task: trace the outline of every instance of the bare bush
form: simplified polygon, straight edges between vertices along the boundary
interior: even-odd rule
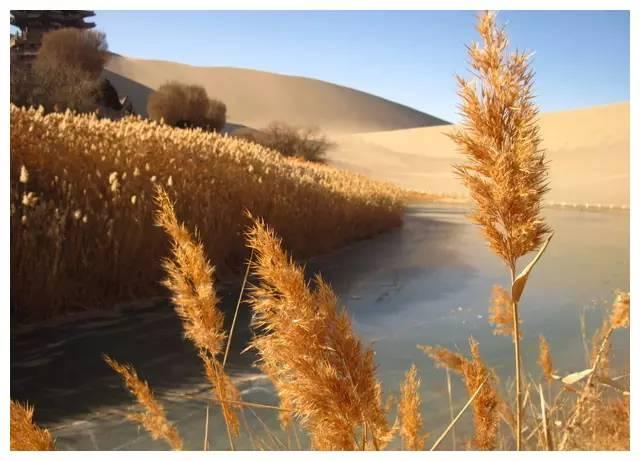
[[[108,57],[107,51],[108,47],[104,33],[97,31],[72,28],[65,28],[46,33],[43,37],[42,44],[34,66],[44,66],[48,68],[64,66],[77,68],[81,69],[95,79],[99,78]]]
[[[198,127],[208,130],[219,131],[223,129],[226,122],[226,105],[218,100],[209,99],[206,91],[202,86],[182,84],[178,82],[170,82],[163,85],[150,95],[148,100],[147,109],[150,118],[157,121],[163,120],[167,125],[184,128],[191,128]]]
[[[280,152],[282,155],[290,157],[297,157],[314,162],[324,162],[326,154],[334,145],[316,128],[299,128],[291,126],[282,122],[273,122],[262,131],[252,130],[238,130],[235,135]]]
[[[36,58],[32,63],[18,59],[12,59],[10,72],[11,88],[11,102],[21,106],[43,106],[47,112],[70,109],[79,112],[90,112],[97,108],[101,95],[101,83],[100,75],[107,58],[105,35],[99,32],[74,29],[60,29],[44,34],[42,46]]]

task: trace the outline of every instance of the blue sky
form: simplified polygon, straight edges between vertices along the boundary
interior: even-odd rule
[[[99,11],[94,19],[98,29],[106,32],[111,51],[134,57],[160,59],[205,66],[234,66],[311,77],[359,89],[402,103],[450,121],[457,121],[455,73],[467,72],[465,44],[477,38],[474,28],[475,11],[410,11],[406,12],[364,11],[340,12],[174,12]],[[501,11],[498,16],[500,22],[506,22],[512,46],[535,51],[536,90],[542,111],[553,111],[629,100],[629,12],[576,11]]]

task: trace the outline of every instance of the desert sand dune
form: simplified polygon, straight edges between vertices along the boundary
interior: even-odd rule
[[[317,80],[245,69],[218,67],[197,67],[171,62],[136,59],[113,55],[105,72],[120,94],[128,96],[137,112],[145,114],[148,94],[166,81],[175,80],[204,86],[211,97],[219,98],[227,104],[229,125],[260,128],[274,121],[283,121],[295,125],[318,127],[328,133],[338,147],[329,154],[329,161],[336,166],[393,182],[407,188],[429,192],[464,196],[465,191],[453,174],[451,165],[461,160],[461,156],[445,134],[453,129],[453,125],[430,115],[367,93]],[[545,147],[551,164],[549,201],[585,204],[629,205],[629,102],[542,114],[540,120]]]
[[[171,80],[204,86],[210,96],[226,102],[228,122],[258,128],[263,127],[273,121],[283,121],[293,125],[318,127],[330,133],[348,133],[402,129],[423,126],[443,125],[447,122],[416,110],[367,93],[317,80],[245,69],[218,67],[197,67],[172,62],[135,59],[113,55],[106,67],[106,75],[112,82],[121,96],[128,95],[136,112],[146,115],[146,101],[150,91]]]
[[[550,179],[552,187],[548,195],[548,201],[586,204],[629,205],[629,102],[581,109],[541,114],[540,121],[544,147],[550,162]],[[337,166],[396,183],[408,188],[425,191],[462,195],[465,191],[452,172],[451,165],[462,159],[454,144],[445,134],[453,130],[453,125],[382,132],[354,134],[338,138],[338,148],[330,154],[330,161]]]

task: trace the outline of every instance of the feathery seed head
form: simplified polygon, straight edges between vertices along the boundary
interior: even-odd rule
[[[631,294],[619,291],[616,295],[610,317],[609,321],[613,329],[628,328],[630,323],[630,295]]]
[[[529,69],[526,55],[521,53],[506,54],[507,38],[504,30],[497,28],[493,12],[479,16],[478,30],[483,40],[483,45],[474,44],[468,48],[471,65],[478,77],[479,82],[470,82],[458,76],[463,126],[450,136],[467,158],[465,163],[456,166],[455,171],[468,189],[475,204],[472,218],[482,229],[491,248],[513,269],[518,258],[539,247],[550,230],[540,215],[542,197],[547,191],[547,166],[537,124],[538,111],[533,102],[533,72]]]
[[[367,446],[381,448],[389,441],[390,433],[382,406],[380,385],[376,378],[373,351],[363,346],[353,330],[349,317],[338,305],[338,301],[330,286],[318,276],[315,280],[315,290],[305,282],[303,270],[293,262],[281,247],[281,242],[262,220],[257,219],[248,233],[248,244],[255,252],[254,270],[261,282],[252,288],[250,300],[254,313],[253,325],[257,332],[252,345],[258,352],[260,368],[271,378],[282,402],[292,409],[295,415],[309,432],[314,448],[328,450],[357,450],[358,433],[368,432]]]
[[[423,450],[428,434],[423,433],[423,424],[421,412],[422,401],[420,395],[420,389],[421,381],[417,374],[417,369],[414,363],[405,375],[405,379],[401,385],[401,391],[400,400],[398,404],[398,412],[400,423],[400,432],[405,450]]]
[[[148,383],[139,378],[135,369],[131,365],[119,363],[110,357],[105,355],[103,359],[113,370],[121,376],[125,385],[136,398],[145,411],[129,415],[129,419],[137,422],[143,426],[150,434],[154,440],[163,439],[175,450],[182,450],[183,442],[176,428],[168,421],[163,407],[156,399]]]
[[[20,451],[51,451],[55,450],[54,440],[48,430],[41,428],[33,422],[33,415],[34,411],[33,407],[11,400],[10,405],[10,449]]]
[[[539,351],[538,364],[540,367],[546,380],[549,381],[553,380],[554,371],[552,358],[549,345],[545,337],[541,335],[539,337]]]

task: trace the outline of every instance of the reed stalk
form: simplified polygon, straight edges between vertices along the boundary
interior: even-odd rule
[[[516,444],[519,451],[522,443],[522,376],[520,350],[520,337],[519,302],[530,271],[548,244],[551,232],[541,215],[542,199],[547,190],[548,166],[542,149],[537,122],[538,109],[533,102],[533,72],[529,67],[529,56],[521,52],[507,53],[508,40],[505,31],[497,26],[494,13],[487,12],[479,16],[477,28],[483,44],[473,43],[468,47],[470,61],[476,80],[470,81],[458,76],[463,125],[450,136],[466,156],[466,163],[455,166],[455,171],[469,191],[475,206],[471,219],[480,226],[491,249],[503,260],[511,275],[511,309],[516,389]],[[516,268],[519,258],[540,248],[533,261],[517,276]]]

